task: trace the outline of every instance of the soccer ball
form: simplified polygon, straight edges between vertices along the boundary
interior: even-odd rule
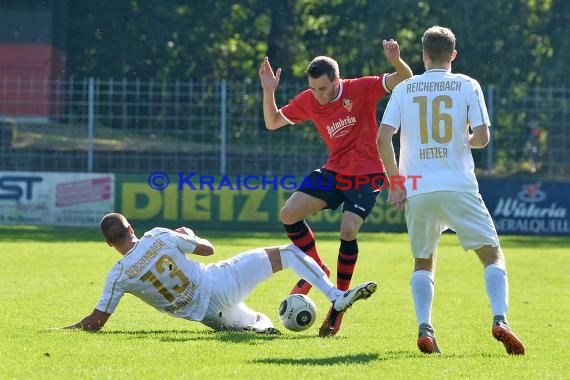
[[[316,318],[317,309],[315,304],[308,296],[301,294],[292,294],[285,298],[281,303],[279,309],[279,317],[282,324],[289,330],[297,332],[306,330],[312,326]]]

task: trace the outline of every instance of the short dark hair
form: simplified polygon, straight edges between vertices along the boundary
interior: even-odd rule
[[[108,243],[113,245],[118,243],[125,239],[129,236],[129,223],[125,217],[121,214],[117,213],[109,213],[103,217],[100,223],[100,227],[101,231],[105,238]]]
[[[315,79],[325,75],[332,81],[340,77],[338,64],[333,58],[326,56],[317,56],[310,62],[307,68],[307,75]]]
[[[456,45],[456,38],[453,32],[449,28],[438,26],[433,26],[426,30],[422,37],[422,47],[432,62],[442,63],[450,60]]]

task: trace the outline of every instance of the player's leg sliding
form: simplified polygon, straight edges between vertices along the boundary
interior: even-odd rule
[[[276,328],[275,328],[272,322],[269,317],[262,313],[257,312],[257,321],[251,325],[244,327],[244,331],[250,332],[258,334],[273,335],[279,335],[282,333]]]
[[[328,276],[330,276],[330,270],[321,259],[317,250],[313,232],[304,220],[298,222],[290,225],[283,224],[288,236],[292,242],[296,246],[307,255],[315,260],[315,261]],[[302,278],[295,285],[289,294],[308,294],[312,286],[306,279]]]
[[[307,295],[311,289],[312,287],[311,283],[303,278],[301,278],[294,286],[290,292],[290,294],[302,294]],[[325,274],[329,277],[330,277],[330,271],[327,265],[323,264],[321,268]]]
[[[350,290],[345,291],[344,293],[333,302],[333,306],[334,310],[341,313],[346,311],[350,307],[357,301],[369,298],[377,289],[377,283],[370,281],[359,285]]]
[[[338,290],[330,280],[329,281],[328,275],[314,260],[305,254],[296,246],[291,244],[291,245],[280,247],[281,259],[283,268],[289,268],[298,275],[307,281],[310,286],[315,286],[328,298],[332,301],[339,297],[342,293],[342,291]],[[291,293],[295,295],[299,293]]]
[[[377,284],[374,282],[366,282],[350,290],[343,291],[334,286],[328,278],[327,274],[316,264],[316,262],[305,255],[295,245],[289,245],[280,247],[281,257],[283,268],[290,268],[297,274],[306,279],[316,287],[331,300],[332,304],[331,308],[325,320],[326,324],[326,329],[322,327],[318,335],[324,336],[335,335],[338,331],[343,313],[357,301],[368,298],[377,290]],[[321,330],[326,332],[321,333]]]

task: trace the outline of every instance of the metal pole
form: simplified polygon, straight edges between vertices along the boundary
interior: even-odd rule
[[[93,141],[94,119],[94,78],[90,77],[88,84],[88,153],[88,159],[87,168],[88,172],[93,172],[93,148],[94,150]]]
[[[226,172],[226,146],[227,118],[226,110],[227,102],[227,94],[226,90],[227,84],[225,79],[222,79],[220,86],[220,106],[221,110],[220,115],[220,163],[220,174],[225,176]]]

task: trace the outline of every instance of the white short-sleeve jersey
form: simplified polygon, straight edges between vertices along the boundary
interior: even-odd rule
[[[442,69],[432,69],[402,82],[394,89],[382,119],[382,123],[400,130],[399,174],[409,179],[413,176],[420,176],[414,188],[412,180],[406,179],[406,189],[408,197],[424,193],[440,191],[478,192],[478,184],[475,176],[473,159],[468,140],[468,127],[476,128],[482,125],[491,126],[481,87],[477,81],[465,75],[452,73]]]
[[[164,228],[154,228],[146,233],[124,257],[108,273],[103,293],[95,309],[109,313],[113,312],[124,293],[131,293],[156,309],[176,317],[199,321],[203,319],[207,309],[211,292],[211,282],[205,270],[205,266],[199,262],[188,260],[184,254],[194,252],[196,245],[195,238]]]

